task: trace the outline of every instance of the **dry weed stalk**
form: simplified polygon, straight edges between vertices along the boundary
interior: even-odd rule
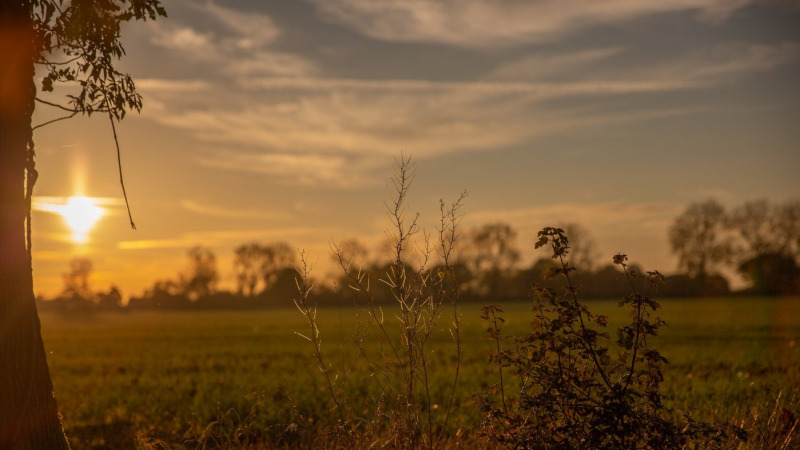
[[[454,268],[454,249],[459,237],[460,209],[467,193],[461,193],[457,200],[449,205],[440,200],[440,218],[435,239],[418,226],[419,214],[408,214],[407,197],[415,175],[415,167],[411,160],[400,155],[390,189],[390,200],[384,204],[391,226],[386,232],[392,245],[391,262],[379,281],[391,291],[394,313],[399,330],[395,331],[394,324],[387,323],[383,305],[378,303],[369,275],[347,258],[341,244],[332,243],[332,253],[349,280],[349,287],[358,294],[355,306],[359,324],[353,337],[358,351],[348,373],[360,359],[368,368],[373,388],[370,392],[372,408],[371,417],[359,417],[348,405],[344,387],[346,376],[338,382],[325,363],[320,348],[321,339],[316,317],[316,308],[309,304],[308,268],[304,254],[300,254],[302,265],[298,282],[299,299],[295,303],[309,324],[310,336],[302,336],[313,344],[315,357],[327,384],[329,393],[342,422],[355,426],[365,423],[376,445],[390,445],[406,447],[435,447],[446,438],[447,425],[453,409],[461,366],[462,352],[459,300],[460,289]],[[445,310],[449,306],[451,321],[447,328],[455,344],[454,373],[451,386],[445,398],[434,399],[429,376],[431,367],[429,342],[433,333],[442,328],[440,323]],[[377,357],[368,350],[368,339],[375,339],[378,350]],[[415,248],[412,242],[421,234],[422,246]],[[438,403],[445,405],[437,417]],[[362,311],[367,317],[362,320]]]

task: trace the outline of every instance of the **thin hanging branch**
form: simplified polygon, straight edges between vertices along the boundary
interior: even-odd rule
[[[114,141],[115,141],[117,156],[119,178],[122,190],[131,227],[135,230],[136,228],[132,216],[124,184],[122,172],[121,158],[121,154],[120,147],[118,140],[115,126],[114,119],[111,109],[109,107],[108,114],[112,129]]]

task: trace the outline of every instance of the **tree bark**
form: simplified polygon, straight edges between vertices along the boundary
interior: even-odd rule
[[[32,270],[26,239],[26,221],[29,206],[25,193],[26,162],[32,134],[31,119],[34,108],[35,87],[33,83],[35,52],[31,0],[1,0],[0,5],[0,106],[0,449],[68,449],[69,445],[64,434],[57,408],[43,344],[33,291]]]

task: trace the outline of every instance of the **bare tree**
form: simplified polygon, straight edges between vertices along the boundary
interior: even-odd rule
[[[679,268],[685,271],[690,277],[705,277],[714,266],[729,261],[732,250],[730,240],[726,233],[726,215],[724,207],[714,200],[709,200],[702,203],[692,203],[686,209],[674,222],[669,230],[669,238],[672,250],[678,257]]]

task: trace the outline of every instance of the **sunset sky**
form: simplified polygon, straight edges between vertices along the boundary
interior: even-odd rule
[[[667,239],[667,227],[688,203],[714,198],[729,207],[763,197],[775,203],[800,196],[800,5],[797,1],[699,0],[646,1],[546,0],[360,0],[226,1],[164,0],[169,18],[125,26],[122,39],[128,54],[118,66],[133,76],[145,103],[141,115],[129,114],[118,128],[127,193],[137,230],[131,230],[123,204],[111,127],[101,115],[61,121],[35,131],[38,177],[33,220],[34,280],[37,294],[57,295],[70,259],[82,255],[94,261],[93,288],[106,290],[113,282],[126,296],[138,295],[157,279],[175,278],[185,267],[185,251],[199,243],[217,253],[224,288],[232,287],[232,249],[241,243],[282,241],[311,251],[319,277],[329,271],[328,242],[357,237],[376,252],[387,224],[383,204],[395,157],[412,155],[419,168],[410,203],[430,229],[438,218],[438,199],[452,200],[467,189],[464,228],[503,220],[520,231],[518,243],[528,263],[534,258],[533,237],[544,226],[577,221],[589,229],[605,257],[622,251],[648,269],[676,270]],[[92,196],[106,213],[78,240],[53,207],[76,195]],[[34,125],[59,116],[58,111],[39,104]]]

